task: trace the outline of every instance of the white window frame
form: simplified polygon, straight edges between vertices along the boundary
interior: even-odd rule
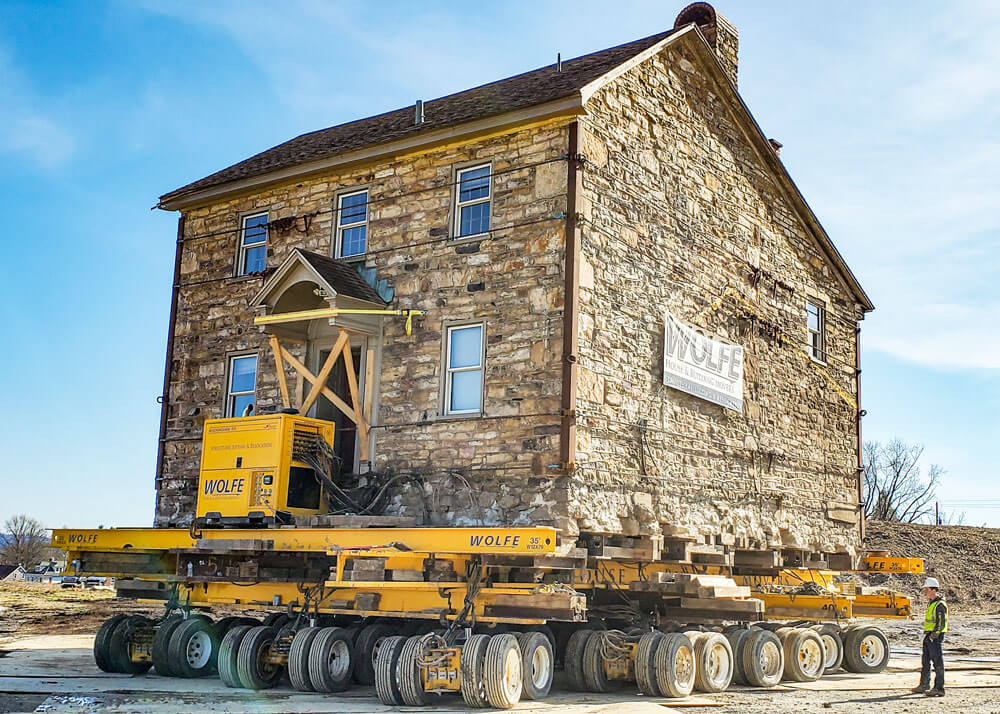
[[[810,298],[806,299],[806,328],[808,352],[811,359],[822,364],[827,364],[827,323],[826,314],[827,310],[825,302],[817,298]],[[815,306],[817,314],[818,330],[814,330],[809,326],[810,308]],[[817,352],[814,336],[818,336],[819,347]]]
[[[485,388],[485,361],[486,327],[485,321],[479,321],[445,325],[445,340],[443,352],[443,371],[444,377],[442,395],[442,413],[446,416],[458,416],[479,415],[483,413]],[[453,381],[452,377],[455,372],[477,371],[481,372],[480,385],[479,408],[466,410],[454,410],[450,408],[451,402]],[[465,367],[451,368],[450,362],[452,343],[452,334],[457,331],[470,328],[480,328],[480,353],[478,365]]]
[[[264,230],[264,237],[263,241],[254,243],[248,246],[245,243],[245,235],[247,227],[247,221],[253,218],[268,217],[268,211],[258,211],[241,216],[236,271],[237,277],[252,275],[246,271],[247,248],[263,245],[265,252],[265,269],[266,267],[266,254],[268,242],[268,230],[265,221]]]
[[[255,415],[258,413],[257,406],[256,393],[260,364],[259,353],[255,352],[231,354],[227,359],[227,364],[225,388],[225,400],[224,413],[225,417],[240,417],[243,415],[234,413],[234,406],[235,398],[239,396],[252,395]],[[253,390],[233,392],[234,365],[236,360],[253,357],[255,361],[254,384]]]
[[[334,257],[348,261],[363,259],[368,249],[369,231],[368,233],[370,196],[368,187],[360,187],[355,189],[351,189],[337,194],[334,226],[335,234],[335,248]],[[341,225],[340,221],[343,199],[361,194],[367,194],[366,198],[364,220],[346,225]],[[343,255],[343,233],[345,229],[355,228],[361,226],[365,226],[365,248],[363,252],[347,256]]]
[[[465,240],[488,235],[492,227],[492,181],[493,175],[491,162],[487,162],[458,168],[455,175],[454,200],[455,206],[453,228],[453,239],[458,240]],[[462,208],[477,205],[484,203],[489,204],[488,216],[489,226],[487,230],[483,232],[465,235],[461,235],[461,226]],[[487,168],[487,194],[485,198],[480,198],[467,201],[461,201],[461,191],[462,177],[464,173],[483,168]]]

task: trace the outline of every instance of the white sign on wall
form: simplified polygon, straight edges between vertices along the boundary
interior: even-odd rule
[[[663,379],[665,385],[738,412],[742,412],[743,390],[743,347],[712,339],[700,333],[690,326],[679,321],[668,312],[665,316]]]

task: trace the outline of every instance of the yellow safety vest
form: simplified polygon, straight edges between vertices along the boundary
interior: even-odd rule
[[[928,606],[925,614],[924,629],[925,632],[932,632],[936,624],[936,612],[938,605],[944,601],[940,598],[931,601]],[[948,630],[948,612],[946,607],[944,623],[941,633],[946,633]]]

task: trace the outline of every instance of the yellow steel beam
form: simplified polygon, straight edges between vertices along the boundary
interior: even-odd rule
[[[853,617],[853,598],[837,594],[823,595],[807,595],[784,593],[753,592],[753,597],[765,601],[765,619],[828,620],[846,619]]]
[[[380,550],[385,552],[462,553],[529,555],[555,552],[557,530],[544,527],[518,528],[471,527],[457,528],[430,528],[370,528],[364,529],[316,528],[206,529],[198,533],[201,545],[213,539],[231,540],[236,539],[273,541],[273,550],[331,552]],[[73,551],[154,551],[198,547],[198,543],[187,529],[116,528],[112,529],[53,529],[51,544],[55,547]]]
[[[893,557],[869,554],[863,557],[859,571],[866,572],[920,573],[924,573],[924,558]]]
[[[277,324],[335,317],[339,315],[371,315],[402,316],[406,318],[406,335],[412,334],[412,317],[425,314],[420,310],[399,310],[352,309],[330,308],[319,309],[290,312],[254,317],[254,325],[262,325]]]

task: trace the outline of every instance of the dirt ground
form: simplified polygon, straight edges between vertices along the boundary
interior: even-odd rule
[[[0,584],[0,712],[322,712],[360,713],[392,710],[379,704],[372,689],[358,688],[337,696],[295,692],[286,687],[260,692],[227,689],[218,679],[182,680],[148,674],[134,677],[102,674],[92,662],[92,634],[104,619],[117,612],[157,613],[160,607],[113,599],[109,591],[48,590],[47,586]],[[911,695],[907,691],[918,679],[921,621],[881,621],[893,647],[893,658],[888,669],[880,675],[835,674],[814,683],[785,683],[773,690],[732,687],[723,694],[699,694],[684,700],[643,698],[630,685],[615,694],[599,695],[566,691],[559,672],[551,697],[540,703],[522,702],[516,711],[558,712],[567,714],[679,712],[702,708],[721,713],[775,714],[828,710],[852,712],[878,709],[879,714],[935,712],[954,710],[1000,713],[1000,616],[955,613],[945,647],[949,673],[948,695],[944,702]],[[460,698],[445,696],[424,711],[463,711]]]
[[[117,613],[149,614],[158,613],[163,609],[156,606],[141,605],[133,601],[115,599],[113,591],[106,589],[61,589],[58,584],[53,585],[36,583],[0,583],[0,645],[23,636],[53,634],[93,634],[102,622]]]

